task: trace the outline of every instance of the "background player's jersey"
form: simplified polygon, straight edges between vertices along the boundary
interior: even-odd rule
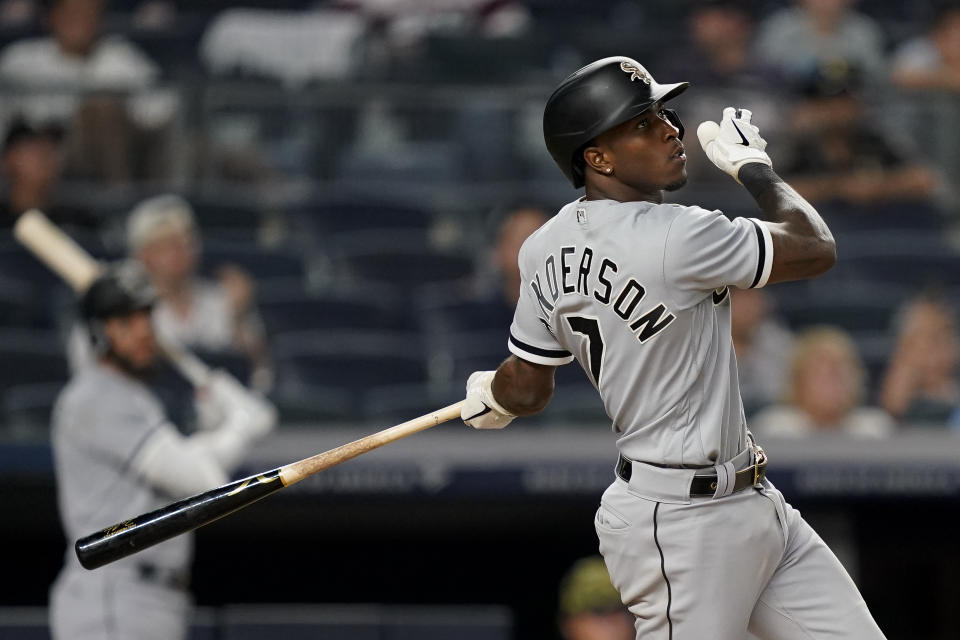
[[[730,221],[719,212],[671,204],[578,200],[563,207],[557,215],[528,238],[520,252],[521,290],[509,341],[510,351],[522,359],[541,364],[562,365],[576,357],[600,393],[623,454],[632,459],[661,464],[709,465],[728,460],[746,445],[746,430],[730,330],[730,296],[726,286],[761,287],[766,283],[772,264],[772,240],[768,228],[758,220],[742,218]]]
[[[72,540],[139,514],[156,509],[171,501],[171,497],[162,494],[133,472],[131,463],[146,441],[160,429],[176,429],[166,419],[161,403],[147,387],[98,363],[91,363],[78,372],[60,395],[54,408],[52,440],[61,514],[67,539]],[[188,565],[192,551],[192,535],[183,535],[115,563],[149,563],[162,568],[178,569]],[[80,567],[71,547],[65,555],[69,564]]]

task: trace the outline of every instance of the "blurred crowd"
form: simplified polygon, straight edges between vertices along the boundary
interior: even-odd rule
[[[557,80],[593,58],[617,54],[635,56],[662,82],[691,81],[693,89],[675,104],[690,131],[731,103],[751,108],[778,171],[820,210],[838,238],[839,264],[823,279],[733,294],[734,335],[746,412],[757,435],[802,436],[828,431],[875,439],[915,425],[960,429],[956,292],[960,279],[957,175],[960,159],[960,3],[852,0],[687,0],[676,2],[505,0],[355,0],[191,3],[180,0],[1,0],[0,5],[0,221],[0,354],[8,364],[0,381],[0,431],[11,437],[45,437],[51,403],[69,372],[90,357],[73,316],[72,294],[12,239],[11,230],[20,213],[38,207],[98,258],[135,257],[147,267],[162,298],[154,314],[158,332],[175,337],[275,401],[285,424],[411,416],[459,397],[468,372],[492,368],[506,353],[506,336],[520,284],[515,257],[524,238],[575,195],[546,154],[539,128],[543,102]],[[702,156],[689,144],[689,186],[670,196],[738,215],[754,215],[749,198]],[[604,421],[600,400],[575,364],[558,372],[559,393],[541,420],[576,423]],[[170,371],[158,373],[172,411],[190,420],[182,382]]]

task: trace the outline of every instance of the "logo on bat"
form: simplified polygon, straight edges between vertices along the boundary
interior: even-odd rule
[[[280,479],[279,474],[271,476],[266,474],[262,474],[252,478],[247,479],[235,489],[226,494],[226,496],[232,496],[239,493],[250,485],[254,480],[259,484],[267,484],[276,480]]]
[[[108,528],[103,531],[103,537],[106,538],[117,534],[136,525],[133,520],[129,520],[114,525]]]
[[[624,61],[620,65],[621,70],[630,75],[630,81],[639,80],[650,86],[652,79],[648,72],[642,67],[633,63]]]

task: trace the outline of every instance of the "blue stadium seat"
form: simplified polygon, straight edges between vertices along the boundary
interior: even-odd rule
[[[500,330],[505,340],[515,311],[513,306],[499,299],[479,298],[462,294],[448,287],[431,287],[418,298],[417,308],[424,328],[432,333],[454,333],[467,331]]]
[[[370,200],[369,194],[358,194],[340,198],[336,197],[302,207],[290,214],[307,221],[325,234],[367,229],[383,229],[416,230],[426,233],[433,221],[432,213],[424,208],[392,202],[381,202]]]
[[[345,393],[343,388],[301,384],[294,381],[281,379],[269,397],[278,409],[281,423],[286,426],[297,425],[312,426],[316,423],[353,420],[358,416],[357,398],[353,394]]]
[[[376,329],[397,330],[409,325],[409,320],[401,315],[401,306],[394,304],[392,292],[377,288],[355,287],[324,291],[313,296],[303,292],[302,286],[263,292],[258,298],[258,307],[269,335],[300,330],[361,329]]]
[[[410,236],[396,232],[367,231],[339,235],[330,250],[331,265],[336,276],[345,280],[382,282],[409,289],[431,283],[451,282],[468,278],[473,273],[473,261],[462,253],[436,251],[418,241],[410,241]]]
[[[64,382],[68,376],[68,367],[61,342],[57,334],[51,331],[30,329],[0,329],[0,361],[3,365],[0,369],[0,389],[21,384]]]
[[[427,379],[426,356],[421,350],[417,334],[368,331],[301,331],[277,335],[273,341],[273,353],[277,369],[278,387],[317,386],[343,389],[345,393],[356,394],[376,385],[410,383],[425,383]]]
[[[14,385],[3,389],[0,399],[3,413],[3,422],[7,431],[22,437],[33,437],[44,440],[49,437],[52,409],[57,397],[64,387],[65,382],[49,382]]]
[[[213,270],[224,264],[233,264],[242,268],[255,278],[278,278],[303,279],[305,275],[305,266],[301,256],[279,249],[265,249],[256,244],[244,242],[233,242],[226,240],[211,240],[203,242],[203,262],[206,270]]]
[[[452,384],[440,390],[433,384],[409,384],[379,385],[366,390],[361,397],[360,415],[368,419],[376,420],[383,423],[397,424],[429,413],[463,399],[463,379],[459,387]]]

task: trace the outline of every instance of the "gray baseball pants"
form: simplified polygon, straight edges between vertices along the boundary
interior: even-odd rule
[[[56,640],[179,640],[186,638],[192,599],[186,591],[142,581],[127,566],[119,569],[103,568],[91,571],[77,567],[63,570],[51,590],[50,605],[50,618],[52,637]]]
[[[884,640],[884,636],[875,622],[857,588],[831,550],[770,482],[721,497],[689,497],[690,469],[664,469],[634,462],[629,484],[618,478],[604,493],[594,523],[611,580],[635,618],[636,640],[744,640],[749,632],[763,640]]]

